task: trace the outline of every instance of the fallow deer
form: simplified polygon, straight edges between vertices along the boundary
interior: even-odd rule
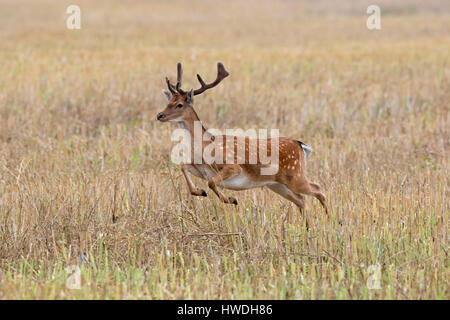
[[[267,175],[262,175],[260,170],[268,165],[261,162],[260,138],[257,142],[256,155],[256,162],[250,163],[251,156],[255,156],[250,147],[252,139],[245,137],[245,161],[238,162],[237,146],[239,138],[232,135],[231,140],[233,145],[234,163],[226,162],[227,144],[222,145],[224,161],[209,163],[194,163],[192,154],[190,163],[181,163],[181,170],[186,180],[190,193],[196,196],[208,196],[204,190],[196,187],[191,179],[190,173],[202,179],[207,180],[208,186],[223,202],[237,205],[237,200],[222,193],[218,187],[234,190],[244,190],[264,186],[294,203],[299,208],[301,213],[304,211],[305,201],[304,195],[312,195],[318,199],[328,215],[326,200],[318,184],[309,182],[305,176],[306,164],[306,157],[313,151],[310,147],[298,140],[287,138],[278,138],[278,173]],[[182,68],[181,63],[177,63],[177,82],[174,86],[166,76],[166,81],[169,91],[163,90],[164,94],[169,101],[165,109],[157,115],[157,120],[164,122],[176,122],[190,133],[192,149],[194,144],[194,122],[201,123],[199,118],[193,107],[194,96],[216,86],[229,75],[220,61],[217,65],[218,72],[216,80],[207,85],[198,74],[197,78],[201,85],[199,89],[186,91],[181,88],[182,82]],[[200,150],[193,150],[193,154],[197,152],[201,152],[218,137],[210,136],[210,139],[202,140]],[[264,150],[270,156],[273,138],[262,141],[268,146]],[[207,131],[201,124],[201,135],[208,135]],[[229,141],[230,136],[221,136],[222,141]],[[308,227],[308,218],[305,223]],[[232,146],[228,146],[229,151]]]

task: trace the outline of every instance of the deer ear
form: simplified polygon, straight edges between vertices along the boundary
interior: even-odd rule
[[[187,94],[186,101],[190,104],[192,104],[193,103],[194,91],[192,88]]]
[[[171,100],[172,96],[172,94],[166,90],[164,89],[163,88],[162,92],[165,97],[169,100]]]

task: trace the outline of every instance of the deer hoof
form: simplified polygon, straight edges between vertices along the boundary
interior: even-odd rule
[[[232,197],[229,197],[229,203],[236,205],[238,205],[238,203],[236,199]]]
[[[202,188],[201,192],[201,196],[206,197],[207,197],[207,194]]]

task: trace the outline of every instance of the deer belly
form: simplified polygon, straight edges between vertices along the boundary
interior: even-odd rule
[[[235,190],[244,190],[253,188],[262,187],[271,183],[268,181],[255,181],[251,180],[245,175],[241,173],[241,174],[231,177],[219,183],[219,186],[221,186],[228,189]]]
[[[192,170],[191,173],[192,173],[196,176],[205,180],[208,180],[218,172],[216,171],[215,171],[208,165],[195,165],[195,169],[197,170]]]

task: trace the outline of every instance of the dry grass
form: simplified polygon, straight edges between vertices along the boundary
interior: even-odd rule
[[[382,31],[368,31],[365,26],[366,0],[353,7],[350,1],[278,2],[205,1],[183,2],[78,1],[82,11],[82,30],[69,32],[65,27],[67,1],[0,1],[0,299],[106,298],[111,299],[131,298],[360,299],[449,299],[448,176],[450,77],[450,5],[433,1],[378,1],[382,11]],[[308,177],[324,186],[332,210],[328,219],[316,199],[308,198],[307,212],[314,224],[309,234],[293,205],[264,189],[230,193],[241,203],[238,208],[222,204],[211,192],[209,198],[191,198],[177,166],[169,164],[171,125],[155,122],[155,116],[165,103],[160,93],[166,73],[174,77],[176,61],[184,61],[186,85],[196,85],[195,72],[213,78],[215,61],[222,60],[232,74],[220,87],[196,99],[198,113],[208,128],[279,128],[282,135],[300,139],[315,149],[308,165]],[[81,265],[81,289],[74,290],[66,288],[66,266]],[[381,265],[381,290],[368,290],[368,265]],[[289,213],[295,217],[290,223],[283,222]]]

